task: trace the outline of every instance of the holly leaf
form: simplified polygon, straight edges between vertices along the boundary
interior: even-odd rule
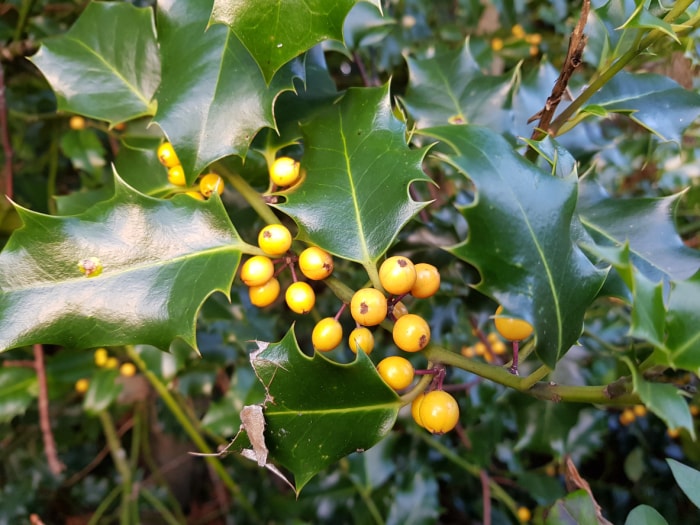
[[[580,336],[585,312],[602,285],[607,271],[596,269],[573,241],[576,222],[574,216],[577,193],[577,180],[575,176],[564,178],[554,177],[526,161],[500,136],[489,130],[474,126],[444,126],[421,131],[424,135],[441,141],[434,151],[438,157],[472,180],[477,190],[474,202],[461,210],[469,225],[468,238],[450,250],[454,255],[476,267],[483,279],[474,287],[502,304],[506,313],[526,320],[534,326],[537,338],[536,353],[550,369]]]
[[[179,337],[195,349],[195,316],[204,300],[216,290],[228,294],[244,246],[218,198],[202,202],[185,195],[168,200],[159,200],[140,194],[115,176],[115,192],[111,199],[99,203],[80,215],[63,217],[48,216],[16,207],[24,226],[14,232],[0,256],[0,350],[36,343],[49,343],[80,348],[141,343],[167,349],[174,338]]]
[[[6,423],[12,420],[15,416],[24,414],[37,397],[38,391],[37,375],[35,370],[31,368],[21,367],[12,367],[6,366],[0,368],[0,423]]]
[[[323,0],[287,0],[283,2],[278,0],[215,0],[211,16],[211,22],[227,24],[233,31],[255,59],[266,81],[269,82],[282,65],[319,43],[328,39],[343,41],[343,22],[348,13],[359,0],[337,0],[330,2]],[[367,0],[373,4],[381,11],[381,7],[378,0]]]
[[[666,325],[667,339],[663,349],[668,357],[668,363],[674,367],[692,371],[696,374],[700,373],[700,272],[690,279],[672,284],[670,295]]]
[[[39,52],[31,59],[48,80],[56,94],[58,110],[81,114],[113,124],[155,113],[153,97],[160,80],[160,65],[152,9],[147,7],[137,8],[129,3],[113,2],[90,2],[73,26],[63,35],[45,40]]]
[[[513,127],[513,111],[504,108],[505,101],[509,99],[519,72],[501,76],[485,76],[472,56],[468,40],[460,48],[437,53],[429,58],[406,57],[409,70],[409,81],[406,93],[402,101],[409,114],[415,121],[417,129],[448,124],[475,124],[484,125],[498,131],[511,132]]]
[[[588,101],[597,113],[601,108],[609,112],[625,114],[639,124],[664,140],[679,142],[685,129],[700,115],[700,94],[685,89],[668,77],[656,74],[619,72]],[[581,111],[586,111],[585,106]]]
[[[590,181],[585,178],[581,185],[581,198],[577,209],[581,222],[596,242],[602,246],[622,246],[625,242],[629,244],[631,262],[644,276],[653,281],[686,279],[695,273],[700,269],[700,252],[687,247],[678,234],[675,227],[674,214],[681,194],[658,198],[617,199],[609,197],[597,183]]]
[[[700,509],[700,471],[679,462],[671,458],[665,458],[668,464],[676,481],[681,489],[697,508]]]
[[[658,511],[647,505],[637,505],[628,515],[624,525],[668,525],[668,523]]]
[[[305,150],[301,168],[307,173],[304,182],[285,194],[286,201],[277,206],[293,218],[299,226],[298,238],[317,245],[338,256],[368,265],[374,264],[387,250],[399,231],[425,204],[414,201],[409,196],[409,186],[413,181],[430,180],[422,171],[421,165],[426,149],[411,150],[405,142],[405,125],[393,116],[389,95],[389,87],[350,89],[337,103],[327,106],[302,126]]]
[[[229,155],[245,155],[256,132],[266,126],[274,128],[273,104],[280,92],[293,89],[293,77],[303,77],[304,70],[298,62],[289,64],[275,76],[270,85],[267,85],[254,59],[234,33],[226,26],[207,26],[212,3],[187,0],[159,2],[158,21],[158,36],[163,66],[163,78],[157,93],[158,109],[154,119],[173,144],[190,184],[208,164]]]
[[[270,457],[277,463],[290,470],[294,475],[296,490],[298,494],[309,480],[320,471],[350,453],[368,449],[381,440],[392,428],[401,405],[400,397],[379,377],[373,364],[363,352],[359,352],[355,361],[348,364],[338,364],[316,352],[312,358],[303,354],[298,345],[292,328],[279,343],[274,343],[251,355],[251,362],[259,379],[266,389],[268,401],[263,412],[266,421],[265,438]]]

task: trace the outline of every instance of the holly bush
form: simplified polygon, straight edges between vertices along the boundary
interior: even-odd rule
[[[700,361],[700,210],[697,66],[698,2],[593,2],[372,0],[89,2],[13,0],[0,7],[3,70],[0,94],[4,192],[12,199],[2,206],[3,251],[0,255],[0,456],[0,522],[241,523],[676,523],[693,519],[700,503],[695,388]]]

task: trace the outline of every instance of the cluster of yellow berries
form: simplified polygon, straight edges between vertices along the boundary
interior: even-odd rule
[[[491,363],[495,361],[497,356],[503,356],[507,351],[507,346],[496,332],[490,332],[486,337],[486,342],[479,341],[472,345],[463,347],[461,350],[461,354],[468,358],[481,357],[488,362]]]
[[[496,37],[491,40],[491,46],[492,50],[497,52],[502,50],[507,44],[517,44],[523,41],[530,46],[529,51],[530,56],[536,56],[539,52],[539,46],[542,41],[542,36],[538,33],[527,34],[524,28],[519,24],[515,24],[511,29],[511,37],[505,40],[499,37]]]
[[[167,168],[168,172],[168,179],[170,183],[176,186],[185,187],[187,186],[184,170],[171,143],[167,142],[163,142],[159,147],[157,151],[157,157],[161,164]],[[222,196],[224,189],[224,184],[223,180],[218,174],[212,173],[206,173],[199,178],[198,191],[191,190],[184,193],[196,199],[201,200],[208,198],[215,192]]]
[[[624,426],[628,426],[632,424],[637,418],[641,418],[647,415],[647,408],[643,405],[636,405],[633,407],[627,407],[620,413],[619,418],[619,422]]]
[[[95,365],[101,368],[112,369],[119,368],[120,375],[127,377],[131,377],[135,375],[137,371],[136,366],[130,362],[125,362],[120,365],[119,361],[115,356],[110,356],[106,348],[97,348],[94,353],[93,358]],[[74,386],[75,391],[82,394],[88,391],[90,382],[88,378],[82,378],[77,380]]]

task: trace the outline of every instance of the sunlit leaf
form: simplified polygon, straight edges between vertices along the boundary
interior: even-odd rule
[[[700,472],[671,458],[665,458],[671,470],[676,481],[688,498],[692,501],[694,505],[700,509]]]

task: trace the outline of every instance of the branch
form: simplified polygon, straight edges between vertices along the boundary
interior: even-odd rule
[[[0,174],[0,191],[11,199],[13,195],[13,175],[12,171],[13,163],[13,151],[10,139],[7,118],[7,107],[5,93],[5,87],[4,66],[0,65],[0,132],[3,152],[4,154],[4,165]]]
[[[33,347],[35,363],[34,367],[36,371],[39,389],[38,398],[39,421],[43,439],[45,451],[49,468],[52,473],[57,476],[65,469],[65,465],[59,460],[50,421],[47,380],[44,362],[44,353],[42,344],[35,344]]]

